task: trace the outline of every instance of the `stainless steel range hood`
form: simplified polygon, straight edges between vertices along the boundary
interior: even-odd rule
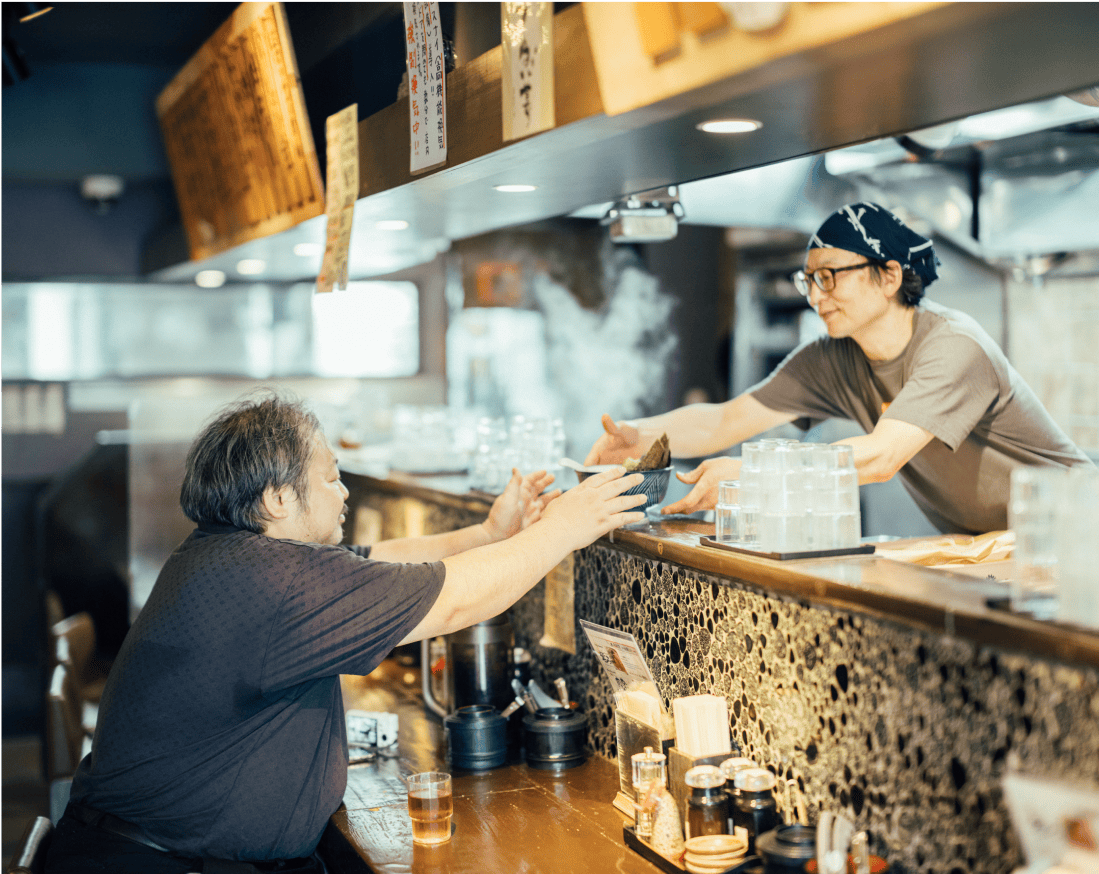
[[[810,234],[837,205],[856,199],[870,199],[890,206],[925,231],[943,237],[976,258],[1001,266],[1019,267],[1029,272],[1091,270],[1099,240],[1099,109],[1062,96],[978,115],[904,137],[891,137],[830,152],[680,185],[677,189],[687,223],[739,227],[788,229]],[[611,204],[599,204],[574,212],[575,217],[600,218]]]

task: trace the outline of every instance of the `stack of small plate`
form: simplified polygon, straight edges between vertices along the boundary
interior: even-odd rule
[[[688,839],[685,843],[684,863],[687,870],[693,874],[719,874],[734,866],[745,856],[747,849],[746,841],[735,835],[718,834],[699,836]]]

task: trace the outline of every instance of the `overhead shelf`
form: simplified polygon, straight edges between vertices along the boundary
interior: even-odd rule
[[[613,201],[625,194],[716,176],[910,131],[981,112],[1080,89],[1095,82],[1093,35],[1099,31],[1099,3],[793,3],[787,21],[765,34],[745,34],[729,26],[724,32],[682,36],[680,52],[657,62],[644,53],[633,2],[573,5],[554,16],[556,127],[516,142],[503,143],[500,92],[502,50],[497,47],[447,75],[448,164],[416,177],[409,170],[408,104],[403,99],[359,122],[360,184],[350,265],[351,275],[377,275],[446,248],[450,241],[574,212],[588,205]],[[697,131],[697,123],[718,116],[748,117],[763,122],[761,130],[739,136],[715,136]],[[323,238],[323,217],[271,241],[275,246]],[[411,226],[399,236],[372,232],[374,220],[404,218]],[[492,190],[496,184],[518,181],[538,186],[532,194],[506,195]],[[228,254],[233,260],[251,256],[250,243]]]

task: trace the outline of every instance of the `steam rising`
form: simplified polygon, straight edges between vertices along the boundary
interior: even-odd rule
[[[631,251],[610,247],[604,256],[607,303],[600,313],[584,309],[567,289],[540,271],[533,278],[533,294],[546,319],[547,360],[550,380],[562,411],[571,454],[583,456],[601,432],[600,416],[607,412],[617,420],[668,409],[667,384],[669,361],[677,342],[668,322],[676,301],[661,290],[659,280],[638,267]]]

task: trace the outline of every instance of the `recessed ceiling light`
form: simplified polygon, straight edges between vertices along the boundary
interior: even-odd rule
[[[256,275],[261,274],[265,271],[267,266],[265,261],[260,259],[243,259],[236,264],[236,271],[242,275]]]
[[[526,184],[500,184],[493,187],[497,191],[507,193],[521,193],[530,192],[536,190],[537,186]]]
[[[209,269],[211,270],[203,270],[197,273],[194,280],[199,287],[206,288],[220,288],[226,281],[226,275],[223,271]]]
[[[395,231],[407,229],[409,225],[407,221],[401,220],[380,220],[375,223],[376,230]]]
[[[298,256],[303,257],[309,257],[318,255],[323,252],[323,247],[317,243],[298,243],[293,248],[293,253]]]
[[[745,133],[757,130],[763,126],[760,121],[749,119],[737,119],[716,119],[701,123],[696,126],[698,130],[709,133],[722,134]]]

